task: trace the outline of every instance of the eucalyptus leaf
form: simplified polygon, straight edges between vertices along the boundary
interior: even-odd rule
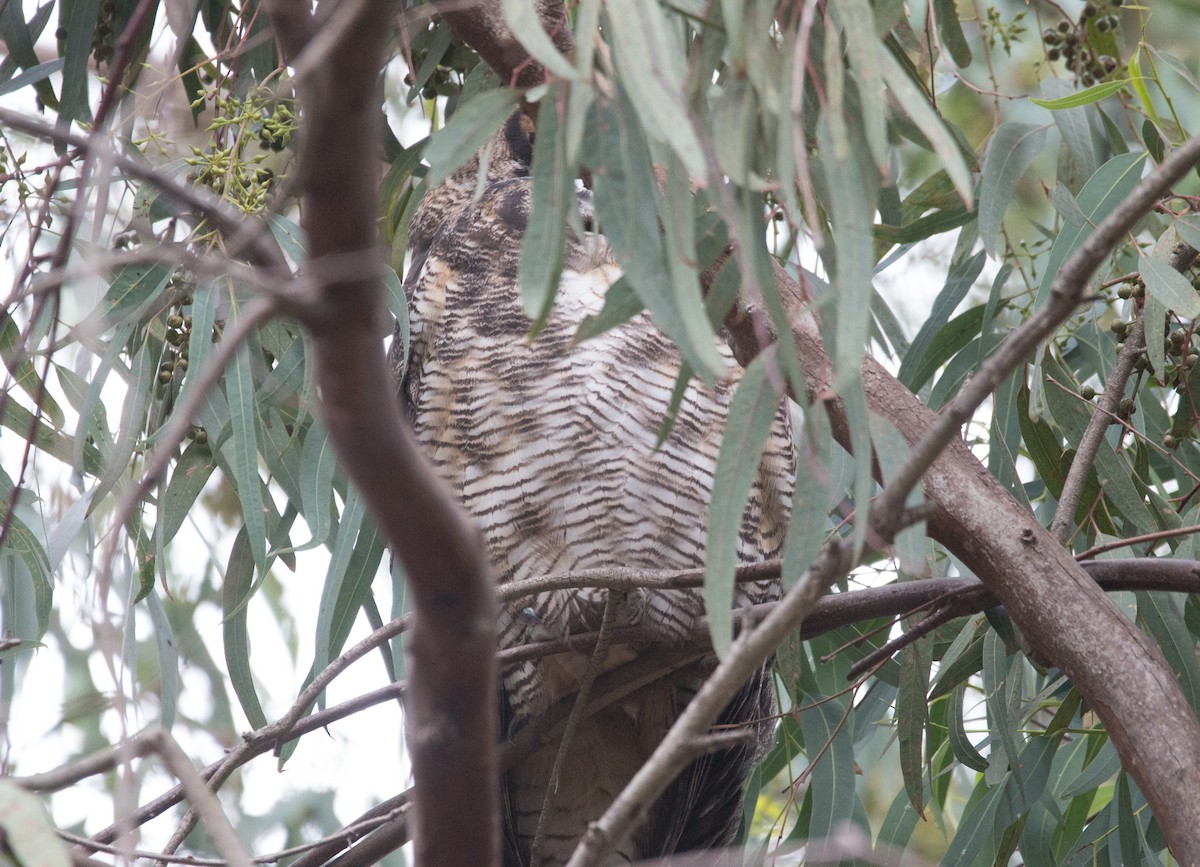
[[[450,176],[470,160],[496,133],[517,107],[519,92],[505,87],[480,93],[458,109],[446,127],[434,134],[425,150],[424,155],[430,166],[425,181],[427,189],[432,189]]]
[[[1000,126],[993,134],[982,159],[978,214],[980,236],[989,252],[997,257],[1002,251],[999,246],[1003,219],[1016,192],[1017,184],[1044,147],[1046,127],[1009,121]]]
[[[772,375],[774,353],[769,351],[761,354],[748,366],[734,394],[730,407],[728,424],[721,442],[714,477],[712,499],[708,516],[704,597],[714,649],[723,658],[732,643],[732,607],[735,571],[738,561],[739,531],[760,460],[783,396],[777,375]]]

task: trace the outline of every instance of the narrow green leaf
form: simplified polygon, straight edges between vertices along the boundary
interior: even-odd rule
[[[393,340],[399,339],[400,343],[400,357],[404,358],[406,364],[410,353],[411,343],[411,329],[407,301],[403,286],[396,271],[389,266],[385,266],[384,273],[384,280],[388,295],[389,308],[396,320],[396,327],[393,333]],[[400,378],[397,371],[397,382]]]
[[[1018,758],[1013,764],[1013,770],[1005,784],[1007,790],[1005,806],[997,813],[997,835],[1001,834],[1027,814],[1034,804],[1039,801],[1047,790],[1056,751],[1057,738],[1036,735],[1029,738],[1022,747]]]
[[[617,70],[622,84],[629,88],[632,105],[642,125],[650,136],[669,145],[684,164],[689,175],[696,178],[708,177],[703,152],[693,126],[683,95],[686,64],[681,41],[677,39],[659,4],[630,0],[607,0],[607,16]]]
[[[109,289],[87,319],[102,319],[109,324],[121,324],[136,318],[137,314],[158,297],[167,285],[174,270],[172,266],[161,263],[125,265],[113,272],[109,282]]]
[[[62,69],[65,60],[59,59],[37,64],[26,71],[1,84],[0,85],[0,97],[17,91],[27,86],[44,83],[47,78]]]
[[[768,350],[755,358],[747,368],[731,401],[728,423],[719,450],[708,517],[706,569],[704,595],[714,647],[718,655],[724,657],[732,641],[732,607],[735,569],[738,561],[738,545],[743,516],[764,448],[783,395],[776,375],[772,375],[774,353]]]
[[[920,816],[913,806],[906,792],[901,791],[894,798],[881,826],[876,842],[877,849],[888,847],[897,852],[907,848]]]
[[[324,425],[319,420],[315,420],[306,433],[300,457],[299,479],[303,514],[312,535],[312,542],[323,544],[328,538],[333,526],[333,508],[332,497],[334,473],[337,467],[337,460]]]
[[[964,700],[967,684],[959,682],[950,693],[950,702],[948,710],[948,724],[947,739],[952,753],[957,760],[965,766],[975,771],[982,772],[987,770],[989,763],[978,751],[967,735],[963,718]]]
[[[1130,76],[1130,82],[1147,116],[1149,122],[1154,126],[1160,125],[1161,121],[1155,105],[1143,78],[1140,61],[1141,45],[1139,45],[1130,56],[1128,62],[1128,69]],[[1161,162],[1161,154],[1156,160]]]
[[[931,662],[932,636],[925,636],[903,648],[899,656],[900,679],[896,701],[895,715],[900,764],[905,790],[915,810],[923,816],[925,786],[922,748],[925,732],[929,722],[927,695]]]
[[[821,793],[812,800],[812,811],[808,826],[808,839],[820,840],[832,837],[840,825],[852,818],[855,804],[855,762],[851,735],[853,711],[836,700],[821,701],[820,695],[805,696],[808,705],[799,711],[800,723],[807,755],[814,762],[809,779],[809,792]],[[816,760],[817,754],[823,747],[825,752]]]
[[[525,311],[533,320],[532,333],[540,330],[552,308],[563,268],[565,245],[567,241],[568,211],[573,206],[575,166],[568,164],[564,124],[560,122],[558,100],[563,85],[553,85],[541,105],[532,170],[532,198],[526,231],[522,242],[518,272],[522,305]],[[505,8],[517,0],[506,0]]]
[[[46,553],[50,572],[56,572],[63,557],[85,525],[95,489],[94,487],[81,495],[63,514],[61,519],[46,541]]]
[[[6,62],[11,61],[29,73],[48,64],[40,64],[35,44],[48,19],[49,14],[56,5],[52,3],[45,3],[28,23],[24,17],[24,3],[0,3],[0,34],[8,55]],[[41,77],[36,77],[32,80],[39,99],[49,108],[57,108],[58,101],[50,82]]]
[[[1116,787],[1116,796],[1112,805],[1116,815],[1117,832],[1116,836],[1117,848],[1116,856],[1120,860],[1112,862],[1131,865],[1144,863],[1142,856],[1140,823],[1134,814],[1130,782],[1127,773],[1123,771],[1117,776]]]
[[[1078,189],[1097,171],[1104,160],[1101,143],[1093,128],[1092,119],[1098,111],[1097,107],[1088,105],[1070,109],[1063,109],[1053,112],[1052,118],[1062,138],[1066,150],[1060,149],[1060,164],[1064,164],[1065,172],[1060,170],[1058,180],[1073,191]],[[1044,99],[1055,99],[1072,93],[1070,84],[1062,79],[1048,78],[1041,81],[1040,90]]]
[[[0,501],[0,521],[7,525],[3,553],[14,555],[9,561],[8,570],[11,574],[6,581],[4,589],[9,596],[4,601],[5,628],[14,638],[40,640],[46,630],[53,605],[53,587],[48,558],[40,540],[21,519],[9,513],[11,482]]]
[[[965,205],[971,208],[973,200],[973,184],[970,173],[959,147],[943,121],[932,106],[922,86],[913,81],[908,70],[902,66],[891,51],[881,51],[879,55],[882,62],[884,78],[896,98],[896,102],[926,137],[954,185],[955,189]]]
[[[833,240],[836,245],[836,260],[832,262],[832,284],[837,300],[837,317],[834,354],[836,384],[839,390],[858,378],[869,332],[870,303],[875,256],[871,227],[875,206],[876,179],[862,177],[859,160],[851,153],[839,158],[829,125],[821,124],[819,128],[820,145],[824,154],[823,164],[830,189],[838,191],[830,203]]]
[[[33,404],[40,406],[40,414],[49,421],[55,429],[62,430],[66,424],[65,413],[42,383],[42,376],[31,357],[21,347],[21,329],[13,318],[4,311],[0,311],[0,358],[11,374],[13,383],[26,393]],[[32,342],[36,342],[36,338],[31,335],[27,338]]]
[[[100,0],[73,0],[65,42],[62,51],[64,62],[59,102],[58,127],[67,131],[75,121],[91,119],[91,112],[88,102],[88,87],[89,65],[99,12]],[[66,147],[60,144],[55,149]]]
[[[288,499],[290,505],[294,505],[298,511],[302,508],[302,497],[300,475],[301,451],[304,436],[295,429],[293,420],[285,419],[280,411],[267,404],[260,404],[266,407],[267,417],[260,420],[260,454],[271,480],[280,486]],[[288,426],[292,426],[293,433],[289,435]],[[309,547],[300,545],[301,549]]]
[[[432,136],[424,155],[430,166],[425,181],[427,190],[441,183],[471,159],[490,140],[516,108],[520,94],[516,89],[499,88],[480,93],[457,110],[446,126]]]
[[[324,668],[336,653],[336,643],[333,639],[334,626],[348,620],[351,624],[357,615],[358,605],[349,605],[342,597],[341,590],[357,539],[366,519],[366,507],[360,494],[354,486],[350,484],[339,521],[322,592],[318,616],[314,670],[319,671]]]
[[[572,82],[580,77],[580,73],[560,52],[542,25],[534,0],[503,0],[501,6],[504,18],[517,41],[527,50],[532,58],[542,64],[549,73]]]
[[[982,159],[978,216],[980,236],[990,254],[997,257],[1004,251],[1000,247],[1000,234],[1004,216],[1015,195],[1018,183],[1034,160],[1042,151],[1045,143],[1046,127],[1014,122],[1001,124],[992,136]]]
[[[318,634],[316,669],[320,670],[340,653],[367,595],[381,562],[384,550],[383,540],[373,520],[364,516],[350,546],[343,547],[341,527],[333,556],[340,556],[349,547],[349,556],[344,558],[345,565],[336,583],[328,579],[323,589],[321,605],[318,614]]]
[[[933,0],[933,11],[941,44],[949,53],[955,65],[964,69],[972,63],[972,54],[962,28],[954,0]]]
[[[679,310],[689,343],[694,346],[712,348],[717,340],[707,313],[699,277],[700,258],[697,251],[694,202],[688,177],[682,163],[672,154],[667,157],[667,169],[662,209],[664,242],[674,306]],[[708,356],[709,352],[701,350],[699,354]]]
[[[159,723],[168,730],[174,725],[180,686],[179,663],[175,634],[158,594],[151,593],[146,596],[146,607],[152,622],[159,670],[159,686],[157,691],[159,703]]]
[[[1065,225],[1055,240],[1044,267],[1042,279],[1035,304],[1040,307],[1047,301],[1053,281],[1067,258],[1092,232],[1095,226],[1125,198],[1141,178],[1144,153],[1131,153],[1114,157],[1098,169],[1087,182],[1077,198],[1079,206],[1087,216],[1088,224],[1081,226]]]
[[[657,180],[652,169],[650,151],[627,98],[619,91],[615,100],[597,104],[596,135],[586,142],[585,160],[593,169],[596,212],[603,231],[629,281],[659,326],[678,346],[684,358],[703,380],[710,383],[723,373],[726,365],[717,350],[703,305],[678,305],[674,291],[662,278],[669,273],[656,204]],[[697,339],[695,335],[710,335],[708,339]]]
[[[683,361],[677,376],[665,411],[656,434],[654,449],[659,450],[670,436],[676,422],[685,395],[693,377],[693,373],[689,365]]]
[[[818,455],[823,451],[821,442],[814,443],[804,432],[796,431],[798,468],[793,488],[791,515],[784,546],[782,577],[785,588],[794,585],[815,560],[829,531],[828,506],[830,493],[827,474],[816,469],[823,466]],[[819,422],[808,427],[816,428],[816,438],[827,440],[831,436],[826,419],[822,416]]]
[[[916,393],[932,375],[937,368],[931,369],[928,360],[935,347],[935,342],[946,339],[943,332],[950,317],[979,277],[987,260],[986,251],[981,251],[966,261],[957,263],[947,276],[946,281],[935,300],[930,314],[912,341],[909,349],[900,366],[898,379]]]
[[[984,778],[980,777],[959,822],[956,833],[948,846],[942,864],[970,867],[982,863],[991,864],[994,847],[996,814],[1003,801],[1004,785],[988,788]]]
[[[592,71],[597,37],[598,38],[602,0],[581,0],[577,7],[575,23],[575,59],[579,77],[583,79],[590,77]]]
[[[754,140],[759,115],[762,110],[755,93],[748,81],[734,79],[716,99],[712,111],[712,124],[714,129],[722,131],[720,135],[714,137],[714,148],[719,166],[732,182],[741,186],[750,185],[754,162]]]
[[[966,622],[939,661],[939,669],[929,696],[931,702],[941,696],[949,694],[955,687],[980,670],[982,666],[982,637],[979,633],[983,619],[982,615],[977,615]]]
[[[266,725],[267,720],[258,698],[250,661],[251,647],[248,627],[247,602],[253,592],[252,581],[255,565],[250,549],[247,526],[243,526],[235,540],[221,585],[222,608],[224,613],[222,625],[226,665],[234,692],[252,728],[256,729]]]
[[[295,265],[305,261],[307,246],[307,238],[302,228],[293,221],[278,213],[271,213],[268,219],[268,225],[275,239],[285,256]]]
[[[248,347],[244,343],[239,349],[232,364],[227,372],[225,382],[232,423],[232,469],[255,565],[262,573],[266,565],[267,536],[262,487],[258,466],[257,410],[254,384]]]
[[[936,211],[930,215],[918,218],[899,226],[887,224],[878,224],[873,227],[873,234],[877,244],[883,245],[885,249],[893,245],[906,245],[951,231],[969,223],[976,216],[974,211],[961,205],[950,209]]]
[[[887,111],[884,102],[884,84],[880,69],[880,44],[875,35],[875,19],[871,4],[864,0],[843,0],[829,9],[836,15],[845,36],[846,53],[858,82],[858,94],[861,104],[859,111],[867,145],[874,163],[882,172],[886,171],[888,147],[886,132]]]
[[[152,391],[156,368],[155,354],[148,342],[139,348],[131,361],[130,374],[117,435],[111,454],[107,456],[108,464],[96,487],[95,499],[99,502],[109,493],[123,475],[130,471],[132,466],[134,449],[143,431],[146,408]]]
[[[1058,799],[1063,800],[1093,791],[1110,780],[1121,768],[1120,759],[1110,740],[1106,737],[1099,751],[1083,771],[1068,784],[1058,791]]]
[[[216,462],[208,445],[192,442],[184,451],[176,463],[166,489],[159,503],[157,526],[164,545],[170,543],[182,525],[189,511],[206,484],[216,466]]]
[[[993,772],[993,777],[989,781],[995,784],[1006,768],[1014,767],[1019,754],[1017,728],[1017,721],[1011,713],[1014,690],[1019,694],[1020,685],[1012,682],[1009,677],[1010,657],[1003,641],[994,630],[986,633],[984,638],[983,679],[989,726],[994,735],[989,761],[989,771]]]
[[[1129,79],[1120,79],[1100,83],[1064,97],[1046,100],[1031,97],[1030,102],[1052,111],[1064,109],[1075,108],[1097,102],[1122,90],[1126,85],[1131,83]]]

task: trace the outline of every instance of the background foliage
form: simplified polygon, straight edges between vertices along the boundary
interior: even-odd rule
[[[0,9],[0,98],[57,134],[48,147],[8,122],[0,144],[4,263],[11,276],[0,333],[3,362],[0,706],[6,708],[8,773],[24,776],[66,763],[158,723],[202,763],[282,714],[305,683],[340,655],[351,638],[404,612],[403,580],[386,568],[384,543],[314,416],[310,344],[297,324],[277,317],[255,329],[255,299],[289,290],[255,266],[247,238],[155,180],[165,178],[238,209],[247,226],[264,225],[291,266],[303,261],[292,156],[304,119],[257,2],[181,6],[114,0],[50,1]],[[833,363],[832,382],[851,414],[857,459],[837,447],[822,414],[808,411],[797,428],[801,472],[782,576],[794,583],[829,533],[864,533],[875,485],[868,457],[905,451],[897,432],[867,416],[858,365],[866,348],[934,410],[943,407],[1013,327],[1047,300],[1057,269],[1156,161],[1186,137],[1198,103],[1194,33],[1200,17],[1188,4],[876,2],[799,3],[582,1],[571,8],[577,51],[561,56],[524,2],[505,0],[505,16],[551,78],[525,95],[540,105],[532,217],[521,263],[521,296],[535,321],[551,308],[580,167],[594,188],[596,219],[625,269],[590,334],[648,309],[685,356],[679,382],[722,375],[713,335],[740,286],[786,334],[786,313],[771,272],[772,255],[813,292]],[[849,833],[950,864],[1170,863],[1161,832],[1091,711],[1059,671],[1033,658],[1002,608],[944,623],[864,673],[850,669],[890,639],[892,619],[869,619],[779,649],[780,741],[755,775],[746,808],[750,849]],[[1199,516],[1197,274],[1172,271],[1168,260],[1179,241],[1200,247],[1194,173],[1100,266],[1090,299],[963,432],[986,467],[1043,525],[1051,523],[1078,444],[1122,347],[1144,315],[1147,342],[1076,507],[1068,542],[1078,554],[1193,559]],[[379,227],[391,254],[390,309],[404,323],[403,272],[408,225],[422,192],[476,153],[518,101],[440,19],[406,9],[388,75]],[[222,791],[247,848],[260,854],[337,831],[366,802],[404,788],[395,713],[370,736],[371,761],[386,753],[392,779],[313,779],[285,797],[261,774]],[[767,370],[746,376],[740,416],[726,444],[709,530],[708,598],[729,598],[738,521],[769,413],[753,412]],[[1161,647],[1193,709],[1200,707],[1197,597],[1142,589],[1115,600]],[[158,794],[164,778],[140,764],[49,797],[57,826],[89,835]],[[918,523],[839,588],[968,574]],[[732,240],[741,252],[704,297],[700,277]],[[405,660],[394,640],[370,686],[403,680]],[[785,341],[778,356],[781,375],[803,394],[800,363]],[[197,399],[180,448],[167,435],[178,406]],[[713,605],[713,643],[727,648],[733,623]],[[232,361],[210,389],[202,375],[227,346]],[[148,492],[136,483],[156,458],[170,463]]]

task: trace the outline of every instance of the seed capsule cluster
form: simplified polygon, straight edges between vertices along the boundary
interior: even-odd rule
[[[1114,37],[1120,25],[1120,19],[1115,13],[1121,5],[1122,0],[1099,0],[1085,5],[1077,21],[1064,20],[1042,32],[1042,40],[1047,50],[1047,59],[1053,62],[1062,60],[1083,86],[1087,87],[1108,79],[1116,73],[1121,64],[1117,56],[1117,43]]]

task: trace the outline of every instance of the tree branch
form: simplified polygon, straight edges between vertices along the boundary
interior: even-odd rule
[[[303,226],[311,242],[308,269],[321,287],[321,301],[298,314],[312,336],[318,409],[344,470],[361,492],[393,551],[403,561],[412,591],[414,619],[409,641],[408,740],[418,794],[413,808],[417,862],[423,865],[495,864],[499,859],[499,790],[494,744],[497,727],[495,641],[496,604],[483,541],[449,490],[427,464],[410,429],[403,422],[381,340],[389,329],[376,229],[376,189],[381,93],[378,79],[390,26],[398,5],[392,0],[322,0],[307,27],[295,7],[278,0],[267,7],[288,51],[307,50],[320,38],[326,61],[308,69],[298,85],[307,114],[299,166]],[[343,263],[356,260],[369,270],[369,277],[345,273]]]
[[[1075,515],[1090,472],[1105,433],[1115,417],[1127,383],[1134,370],[1134,365],[1146,348],[1144,314],[1139,310],[1133,330],[1127,338],[1114,366],[1105,381],[1103,394],[1077,446],[1075,456],[1071,463],[1049,531],[1059,543],[1067,545],[1075,522]]]
[[[1128,336],[1116,364],[1105,381],[1104,392],[1081,438],[1062,490],[1050,531],[1060,543],[1066,544],[1074,523],[1075,514],[1089,473],[1107,428],[1115,417],[1127,383],[1136,362],[1146,348],[1146,327],[1144,310],[1138,309],[1134,328]],[[1196,258],[1197,251],[1186,244],[1180,244],[1172,253],[1170,265],[1181,273],[1185,272]]]
[[[544,68],[532,59],[505,22],[501,3],[494,0],[480,0],[476,2],[464,2],[460,0],[432,0],[432,5],[449,24],[453,33],[473,48],[506,84],[523,88],[530,87],[546,82],[547,73]],[[566,4],[558,0],[534,0],[539,19],[560,52],[568,54],[573,46],[573,39],[566,14]]]
[[[853,545],[845,540],[826,545],[818,559],[758,626],[739,635],[720,664],[685,708],[656,749],[600,819],[592,823],[567,863],[567,867],[580,867],[600,863],[636,820],[666,788],[686,764],[694,740],[704,734],[733,695],[776,649],[793,629],[809,614],[834,582],[848,573],[853,564]]]

